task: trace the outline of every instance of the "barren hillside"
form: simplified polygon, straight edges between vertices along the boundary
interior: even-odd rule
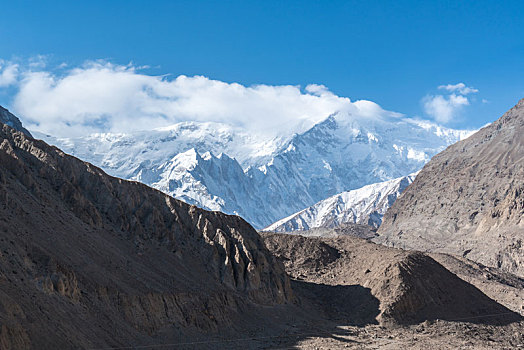
[[[113,346],[150,343],[166,332],[179,341],[192,333],[211,332],[234,326],[233,321],[242,319],[242,312],[255,305],[272,305],[285,303],[293,299],[288,279],[282,267],[267,250],[255,230],[239,217],[201,210],[140,184],[110,177],[97,168],[81,161],[3,124],[0,131],[0,278],[3,282],[0,286],[0,343],[2,348],[67,348]]]
[[[386,214],[375,241],[400,248],[456,254],[493,267],[524,276],[524,98],[519,103],[496,121],[465,140],[458,142],[436,156],[424,167],[415,180],[389,210]]]

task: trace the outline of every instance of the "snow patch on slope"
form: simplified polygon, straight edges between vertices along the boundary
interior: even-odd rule
[[[341,193],[321,201],[310,207],[276,222],[264,229],[264,231],[283,232],[288,232],[298,230],[307,230],[315,228],[330,228],[338,226],[345,223],[350,223],[365,224],[377,227],[381,224],[382,218],[386,211],[400,195],[413,181],[416,174],[407,176],[384,182],[368,185],[358,189]]]

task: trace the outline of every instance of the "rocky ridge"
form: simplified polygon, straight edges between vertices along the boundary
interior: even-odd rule
[[[0,123],[7,125],[15,129],[16,130],[20,131],[31,137],[32,137],[31,133],[26,129],[23,127],[21,122],[17,117],[1,106],[0,107]]]
[[[493,123],[466,139],[451,146],[433,158],[421,171],[413,183],[386,213],[376,241],[382,243],[400,248],[447,253],[463,256],[488,266],[496,267],[524,277],[524,174],[524,98],[518,104]]]
[[[267,250],[256,231],[240,217],[206,211],[182,202],[141,184],[110,177],[98,168],[68,155],[55,148],[2,124],[0,131],[0,277],[3,282],[0,287],[1,330],[0,341],[7,348],[57,348],[115,346],[149,343],[167,331],[181,339],[192,332],[213,331],[230,326],[234,319],[242,318],[242,311],[255,305],[279,305],[293,300],[288,278],[280,264]]]

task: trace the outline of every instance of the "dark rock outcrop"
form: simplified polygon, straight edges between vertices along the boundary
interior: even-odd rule
[[[331,317],[346,317],[358,323],[365,322],[369,323],[378,322],[383,325],[416,324],[425,321],[439,320],[490,323],[510,323],[522,319],[519,315],[493,300],[475,287],[459,278],[429,256],[419,252],[408,252],[375,244],[363,239],[347,236],[332,238],[304,237],[297,235],[264,233],[263,237],[269,249],[284,262],[286,269],[292,278],[299,282],[295,292],[299,296],[306,291],[309,299],[317,299],[324,308],[338,307],[331,311]],[[330,286],[333,288],[311,288],[307,283],[319,286]]]

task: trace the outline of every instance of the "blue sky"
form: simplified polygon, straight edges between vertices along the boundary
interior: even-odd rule
[[[475,128],[494,120],[524,96],[524,8],[521,1],[255,1],[93,1],[14,1],[3,3],[0,15],[0,56],[5,70],[9,63],[18,65],[18,83],[6,84],[0,92],[0,103],[23,113],[31,113],[17,106],[14,102],[24,71],[37,69],[55,71],[55,79],[87,61],[101,59],[114,65],[126,65],[131,62],[145,75],[170,75],[165,79],[173,79],[180,75],[202,75],[211,79],[248,86],[255,84],[280,85],[295,85],[322,84],[335,95],[355,100],[364,99],[376,102],[384,109],[429,119],[433,118],[452,127]],[[442,102],[452,109],[450,118],[438,117],[427,103],[438,95]],[[460,83],[471,88],[468,93],[462,94],[459,87],[448,89],[437,87]],[[468,99],[449,103],[451,94]],[[58,65],[62,64],[61,73],[56,73]],[[38,68],[37,60],[46,62]]]

